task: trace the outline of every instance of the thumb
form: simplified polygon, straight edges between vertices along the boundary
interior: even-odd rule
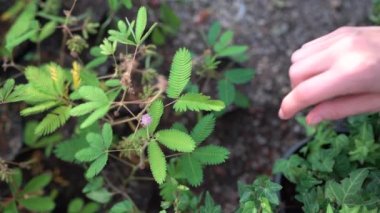
[[[327,101],[321,103],[314,107],[308,114],[306,120],[309,125],[315,125],[323,121],[328,120],[336,120],[344,118],[348,116],[364,113],[376,112],[380,111],[380,94],[369,94],[351,95],[337,98]]]

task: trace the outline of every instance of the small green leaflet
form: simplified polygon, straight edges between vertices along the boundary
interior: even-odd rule
[[[127,200],[117,203],[111,208],[110,213],[122,213],[133,212],[134,210],[133,204],[130,200]]]
[[[151,134],[153,134],[158,126],[164,111],[164,106],[162,101],[161,100],[157,100],[152,103],[148,110],[148,114],[151,116],[152,120],[151,124],[148,127],[150,135]]]
[[[76,159],[81,162],[92,162],[89,168],[88,168],[85,176],[89,179],[95,176],[100,173],[105,166],[107,162],[108,158],[108,150],[112,143],[112,137],[113,133],[110,124],[106,123],[103,127],[102,131],[102,135],[95,133],[89,133],[86,138],[87,142],[88,142],[89,146],[81,150],[74,155]]]
[[[242,84],[250,82],[253,79],[255,72],[253,69],[241,68],[234,68],[236,69],[231,69],[224,72],[224,77],[229,81],[232,83],[237,84]]]
[[[115,53],[116,49],[117,42],[115,41],[114,41],[111,43],[108,39],[104,39],[102,44],[99,46],[101,50],[101,54],[109,56],[107,55],[113,55]]]
[[[202,111],[200,110],[209,111],[220,111],[225,108],[225,103],[224,105],[223,101],[217,100],[211,100],[210,97],[199,93],[188,93],[183,95],[179,98],[177,100],[173,107],[177,112],[184,112],[189,110],[192,111]]]
[[[180,48],[176,53],[173,59],[169,76],[168,86],[167,91],[168,97],[173,98],[178,98],[188,83],[190,79],[192,67],[192,59],[189,50],[188,50],[184,48]]]
[[[214,22],[211,26],[208,32],[207,40],[209,45],[211,45],[211,46],[215,44],[221,32],[221,26],[219,22]]]
[[[236,90],[233,84],[226,80],[219,80],[218,83],[217,87],[218,89],[218,95],[221,100],[227,105],[229,105],[233,102],[235,98]]]
[[[166,161],[165,156],[160,147],[156,141],[151,141],[148,146],[148,157],[151,171],[155,180],[158,184],[162,184],[165,180],[167,171]]]
[[[167,130],[162,130],[158,131],[155,135],[156,139],[163,145],[170,149],[170,150],[182,152],[191,152],[193,151],[195,147],[195,143],[193,139],[187,134],[181,131],[173,129],[169,129]]]
[[[147,24],[147,9],[144,7],[140,7],[137,14],[135,30],[135,35],[136,43],[139,44],[140,42]]]
[[[215,117],[213,114],[209,114],[205,116],[196,124],[196,125],[191,132],[191,135],[194,140],[198,145],[202,142],[214,131],[215,123]]]
[[[104,116],[105,116],[109,109],[112,101],[108,98],[104,91],[97,87],[93,86],[81,86],[78,91],[80,96],[84,99],[88,101],[88,102],[79,105],[73,108],[70,112],[71,116],[80,116],[91,113],[87,118],[81,125],[80,128],[85,128],[89,126]]]
[[[0,88],[0,103],[8,103],[20,101],[22,98],[22,91],[18,90],[14,90],[15,88],[15,83],[14,79],[8,79],[4,84],[2,88]]]

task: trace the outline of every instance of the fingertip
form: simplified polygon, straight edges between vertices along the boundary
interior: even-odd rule
[[[317,115],[318,114],[309,113],[306,118],[306,123],[310,126],[314,126],[318,124],[323,120],[321,116]]]

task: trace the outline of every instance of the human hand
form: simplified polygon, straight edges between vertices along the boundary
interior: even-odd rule
[[[306,119],[308,124],[313,125],[325,120],[334,120],[361,113],[380,111],[380,27],[343,27],[331,33],[319,38],[305,44],[298,50],[294,52],[291,59],[292,63],[289,73],[292,89],[287,96],[283,99],[279,112],[280,119],[290,119],[298,112],[310,106],[314,106],[308,114]]]

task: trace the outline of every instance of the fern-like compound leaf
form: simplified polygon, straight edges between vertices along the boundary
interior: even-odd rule
[[[198,160],[202,165],[217,165],[225,162],[228,158],[230,153],[226,148],[215,145],[208,145],[206,146],[200,147],[195,150],[192,154],[192,156]]]
[[[89,179],[94,177],[101,172],[106,165],[106,164],[108,160],[108,153],[104,153],[92,163],[91,164],[89,168],[87,170],[85,176]]]
[[[194,140],[197,144],[199,144],[205,140],[213,131],[215,126],[215,117],[213,114],[209,114],[205,116],[196,124],[191,133],[191,135]]]
[[[78,91],[81,97],[84,99],[89,101],[100,102],[105,103],[103,102],[108,102],[108,98],[104,91],[98,87],[92,86],[82,86]]]
[[[32,107],[29,107],[24,109],[19,113],[23,116],[27,116],[40,113],[48,110],[58,105],[60,103],[53,101],[47,101],[49,102],[44,102],[36,105]]]
[[[150,134],[154,133],[156,129],[159,124],[159,123],[164,111],[164,106],[162,101],[160,100],[156,100],[156,101],[152,103],[148,110],[148,114],[151,116],[152,120],[151,124],[148,126],[149,132]]]
[[[80,126],[82,129],[92,125],[95,122],[106,115],[108,111],[110,106],[108,105],[106,105],[96,110],[89,116],[87,118]]]
[[[192,61],[190,52],[187,49],[183,48],[177,51],[173,59],[170,72],[168,86],[167,91],[168,97],[173,98],[178,98],[188,83],[190,79],[192,67]]]
[[[156,141],[151,141],[148,146],[148,157],[152,174],[155,180],[158,184],[162,184],[164,181],[166,177],[167,169],[165,156],[161,149]]]
[[[203,173],[202,166],[198,160],[194,158],[191,154],[185,154],[179,158],[179,167],[184,176],[191,186],[199,186],[203,181]]]
[[[70,113],[72,117],[73,116],[81,116],[89,113],[97,109],[102,106],[103,106],[103,103],[99,102],[87,102],[82,104],[81,104],[73,108]]]
[[[187,93],[179,98],[176,102],[173,107],[177,112],[182,112],[190,110],[191,111],[202,111],[200,110],[209,111],[220,111],[224,109],[225,105],[222,101],[218,100],[211,100],[209,96],[207,96],[197,93]]]
[[[70,113],[71,107],[64,106],[60,106],[47,115],[39,124],[36,128],[35,130],[35,134],[39,136],[50,134],[60,127],[64,125],[69,118],[70,117]]]
[[[168,148],[174,151],[185,152],[191,152],[193,151],[195,147],[195,143],[191,136],[181,131],[173,129],[167,129],[169,130],[164,130],[158,131],[155,135],[155,136],[159,142]]]

